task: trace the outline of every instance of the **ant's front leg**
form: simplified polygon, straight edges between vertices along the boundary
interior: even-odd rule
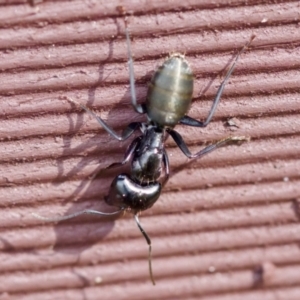
[[[136,130],[140,129],[142,125],[141,124],[140,122],[133,122],[128,125],[123,131],[121,135],[119,135],[111,128],[98,116],[91,110],[84,105],[68,97],[63,98],[79,106],[83,109],[90,115],[95,118],[100,125],[112,136],[116,139],[120,141],[123,141],[129,138]]]
[[[125,153],[124,158],[122,162],[119,162],[113,163],[104,169],[110,169],[123,166],[124,165],[132,159],[132,155],[133,156],[135,151],[139,145],[141,140],[141,137],[136,137],[138,138],[134,139],[132,143],[130,144]]]
[[[120,167],[124,165],[131,160],[137,147],[138,147],[141,139],[141,137],[136,137],[138,138],[134,139],[127,149],[125,153],[124,158],[122,162],[117,162],[113,163],[107,167],[99,170],[96,170],[95,172],[89,179],[92,181],[103,172],[106,170]]]

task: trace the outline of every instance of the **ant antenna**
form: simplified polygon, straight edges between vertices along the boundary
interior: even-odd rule
[[[149,247],[149,253],[148,257],[149,271],[150,278],[152,282],[153,285],[155,285],[155,281],[153,276],[152,265],[152,259],[151,252],[152,248],[151,245],[151,241],[149,237],[142,227],[141,225],[137,214],[134,214],[135,220],[141,232],[145,238]]]
[[[81,211],[68,215],[61,217],[54,217],[52,218],[44,217],[38,214],[34,213],[31,214],[35,217],[35,218],[49,222],[55,222],[67,220],[84,214],[100,215],[104,216],[108,216],[115,215],[119,213],[125,209],[121,209],[117,211],[110,213],[106,213],[94,210],[87,209],[82,211]]]

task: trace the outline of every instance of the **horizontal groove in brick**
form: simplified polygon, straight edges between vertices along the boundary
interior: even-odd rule
[[[298,300],[300,292],[300,287],[296,286],[295,287],[291,286],[291,287],[264,289],[254,290],[252,289],[248,291],[234,293],[234,292],[230,293],[230,292],[218,295],[212,295],[200,297],[185,297],[185,296],[173,298],[166,298],[163,300],[222,300],[240,300],[241,298],[244,300],[255,300],[259,299],[270,300],[287,300],[285,299],[294,300]]]
[[[28,5],[29,0],[10,0],[9,4],[26,4],[21,6],[8,6],[2,8],[2,14],[0,14],[0,26],[4,27],[23,24],[26,25],[32,23],[35,25],[46,23],[53,23],[70,22],[79,19],[91,19],[106,18],[120,15],[116,7],[116,3],[112,2],[102,3],[104,2],[94,2],[90,5],[87,5],[81,1],[72,1],[72,11],[69,10],[69,1],[56,1],[60,4],[53,3],[49,3],[41,1],[35,1],[37,4],[35,8]],[[208,9],[223,7],[245,5],[245,3],[241,0],[228,1],[220,0],[216,0],[212,2],[208,0],[204,1],[191,0],[187,3],[178,0],[167,3],[157,0],[147,2],[147,5],[139,5],[134,1],[126,0],[126,10],[132,14],[161,13],[174,10],[178,11],[179,9],[183,10],[200,9]],[[7,4],[8,0],[1,0],[0,4]],[[247,2],[248,6],[256,2],[253,0]],[[262,4],[270,2],[265,0],[259,2]],[[284,1],[275,1],[278,3]]]
[[[204,38],[201,34],[181,34],[173,36],[151,38],[149,42],[145,39],[134,41],[132,45],[134,57],[137,61],[148,57],[160,57],[167,56],[170,52],[174,51],[186,53],[189,59],[189,54],[195,55],[195,52],[199,54],[198,59],[201,63],[200,73],[203,67],[205,69],[201,72],[212,72],[215,66],[221,65],[226,62],[226,57],[218,55],[216,52],[226,51],[231,52],[236,51],[236,48],[241,48],[254,32],[256,37],[252,43],[250,49],[250,53],[245,55],[249,60],[253,60],[247,67],[258,71],[262,67],[266,68],[274,66],[278,68],[298,63],[292,56],[297,56],[298,48],[290,47],[287,49],[272,49],[272,56],[267,56],[266,51],[282,44],[300,43],[298,32],[294,25],[282,25],[280,28],[276,27],[268,31],[264,28],[242,31],[233,31],[219,32],[215,34],[207,33]],[[90,43],[63,46],[53,45],[36,48],[15,49],[14,51],[6,51],[1,53],[0,70],[7,71],[15,69],[24,70],[29,69],[62,68],[71,65],[87,65],[95,64],[94,69],[99,69],[99,63],[103,69],[108,69],[108,72],[117,69],[123,70],[128,58],[125,39],[125,34],[122,39],[111,39],[110,41],[100,42],[91,41]],[[142,64],[143,69],[147,70],[156,65],[158,60]],[[293,31],[288,42],[281,32],[285,29],[287,31]],[[260,57],[262,63],[258,66],[252,63],[258,64],[257,57]],[[112,64],[113,61],[123,61],[122,64]],[[207,59],[212,59],[213,64],[205,63]],[[145,52],[144,44],[144,43],[150,43]],[[214,54],[213,58],[207,57],[212,51]],[[258,49],[262,47],[267,47],[264,51]],[[258,54],[251,54],[251,50]],[[140,65],[135,62],[136,68]],[[276,58],[281,57],[280,62]],[[255,55],[255,59],[251,57]]]
[[[54,246],[56,250],[60,247],[68,245],[91,247],[95,243],[100,242],[101,256],[104,260],[113,258],[116,259],[140,257],[146,257],[147,245],[143,237],[136,226],[133,218],[123,221],[131,226],[125,228],[120,228],[119,224],[122,220],[106,222],[78,224],[70,224],[66,223],[57,225],[38,226],[30,228],[18,229],[6,229],[1,230],[0,250],[4,251],[13,250],[17,251]],[[155,224],[150,223],[151,217],[143,218],[141,221],[147,233],[151,236],[154,247],[153,251],[154,255],[168,255],[193,251],[210,251],[234,248],[243,248],[251,246],[258,246],[279,244],[297,242],[299,225],[295,223],[287,224],[254,226],[242,228],[210,231],[206,232],[195,232],[190,225],[190,233],[182,233],[181,227],[178,227],[178,232],[169,237],[170,230],[160,228],[159,224],[156,226],[160,233],[159,236],[153,233],[150,225],[155,226]],[[29,236],[31,239],[24,239],[24,236]],[[114,252],[113,249],[119,249]]]
[[[44,272],[50,267],[54,269],[51,274],[57,273],[69,271],[69,267],[75,266],[78,270],[82,269],[86,269],[86,273],[94,274],[93,267],[89,267],[91,260],[96,268],[102,268],[101,273],[105,283],[111,283],[115,281],[128,280],[136,280],[140,276],[146,279],[148,275],[144,257],[139,260],[121,261],[108,261],[104,262],[99,256],[99,244],[95,245],[85,250],[79,254],[80,247],[76,249],[61,248],[60,251],[46,250],[46,249],[34,254],[29,252],[16,252],[12,259],[7,253],[0,253],[1,262],[0,267],[2,274],[13,276],[13,272],[25,270],[38,274]],[[279,266],[295,264],[299,264],[300,260],[299,246],[296,244],[281,245],[265,247],[257,247],[239,250],[224,251],[217,251],[209,253],[189,254],[166,257],[155,257],[153,261],[156,273],[159,277],[168,276],[173,273],[184,274],[189,272],[201,274],[209,272],[210,273],[233,270],[250,269],[256,269],[265,262],[272,263]],[[165,268],[160,267],[163,263],[167,264]],[[194,259],[194,264],[190,264]],[[131,274],[131,269],[135,271]],[[122,268],[122,272],[118,271]]]
[[[299,209],[292,200],[286,202],[255,206],[248,206],[240,208],[237,207],[224,209],[198,211],[193,207],[187,207],[184,211],[189,211],[192,213],[187,213],[182,219],[180,218],[181,212],[169,214],[168,207],[165,207],[165,214],[149,217],[143,220],[149,233],[161,235],[166,233],[171,235],[180,232],[185,232],[213,230],[232,228],[245,227],[274,224],[284,224],[290,222],[298,222],[300,218],[299,213]],[[10,228],[18,228],[20,225],[25,226],[40,224],[44,222],[35,218],[32,214],[32,208],[26,208],[12,208],[9,210],[1,210],[1,216],[5,217],[6,222],[2,226]],[[61,216],[80,211],[84,208],[92,208],[87,204],[70,207],[69,205],[62,208],[49,205],[48,206],[34,209],[34,213],[44,216],[52,217]],[[113,229],[121,232],[123,228],[127,228],[128,232],[135,232],[135,224],[128,217],[124,219],[121,214],[116,222]],[[79,217],[73,220],[73,224],[76,223],[75,227],[86,226],[82,221],[83,217]],[[57,225],[46,223],[47,226],[56,226],[62,229],[70,223],[66,221]],[[101,217],[87,216],[83,218],[92,221],[96,221]],[[107,227],[104,222],[99,226]],[[103,216],[101,221],[106,221]],[[110,211],[115,211],[115,209],[110,209]],[[180,225],[180,229],[176,228]]]
[[[6,291],[10,291],[14,293],[34,289],[33,285],[35,281],[40,281],[39,289],[42,290],[52,288],[60,288],[64,286],[73,287],[82,287],[90,285],[93,286],[97,277],[101,277],[103,281],[102,285],[105,285],[120,281],[131,281],[138,280],[147,281],[147,273],[146,262],[138,261],[133,261],[120,263],[120,262],[115,263],[110,266],[104,265],[98,265],[82,267],[69,267],[51,270],[52,271],[37,271],[15,274],[14,273],[1,276],[0,292]],[[214,276],[214,274],[210,275],[204,273],[209,273],[208,269],[212,267],[204,261],[202,255],[199,256],[186,256],[165,258],[165,269],[160,268],[159,259],[156,264],[157,265],[156,272],[158,282],[163,281],[163,278],[167,278],[174,273],[180,276],[197,274],[198,278],[209,276]],[[255,276],[256,269],[265,263],[264,258],[270,259],[267,253],[262,255],[260,259],[256,257],[252,254],[251,256],[256,260],[257,264],[246,265],[247,272],[252,269],[253,275],[253,285],[257,284]],[[294,263],[294,268],[298,267],[297,261],[288,259]],[[216,260],[221,261],[221,257],[216,255]],[[274,265],[274,276],[278,270]],[[229,260],[231,264],[234,258],[232,255]],[[236,258],[245,259],[245,256],[239,257],[239,254]],[[225,270],[218,270],[219,275]],[[15,277],[14,285],[10,284]],[[286,270],[292,266],[285,266]],[[245,269],[238,265],[239,269]],[[230,272],[235,273],[232,269]],[[296,254],[299,258],[299,253]],[[205,266],[207,269],[203,269]],[[273,279],[276,279],[275,275]]]
[[[131,299],[136,300],[141,299],[142,295],[144,300],[158,299],[163,299],[171,295],[175,297],[181,296],[202,295],[224,292],[235,291],[243,291],[252,289],[259,283],[255,282],[253,271],[248,270],[239,272],[225,273],[221,273],[199,276],[195,276],[187,278],[184,276],[170,279],[168,278],[160,280],[155,289],[146,281],[139,282],[137,290],[132,287],[137,284],[136,282],[119,284],[117,290],[115,289],[112,296],[111,286],[91,287],[84,289],[84,297],[91,299],[98,299],[100,292],[102,300],[110,300],[117,299],[124,300]],[[282,287],[299,284],[299,277],[300,267],[298,265],[294,266],[277,268],[273,270],[271,280],[264,284],[265,287],[276,287],[276,285]],[[37,293],[35,299],[58,299],[61,297],[64,299],[84,299],[81,291],[72,290],[76,287],[69,286],[68,293],[64,293],[57,290],[57,293],[54,291],[50,294],[44,296],[44,293]],[[31,299],[22,296],[18,299]],[[82,280],[79,286],[83,285]],[[79,281],[80,276],[77,276]]]
[[[261,7],[243,7],[235,9],[235,14],[227,13],[233,9],[229,8],[210,10],[193,10],[192,12],[172,13],[166,13],[159,16],[159,18],[155,15],[140,16],[137,18],[130,18],[130,27],[133,36],[144,36],[158,34],[167,34],[179,32],[183,30],[190,32],[200,31],[207,28],[230,28],[256,26],[265,26],[261,21],[266,18],[270,24],[294,23],[299,17],[296,2],[285,3],[285,10],[281,10],[281,13],[273,14],[282,4],[264,5]],[[67,25],[63,24],[49,24],[44,28],[36,28],[32,27],[19,29],[18,31],[11,29],[2,29],[2,34],[0,40],[1,48],[7,48],[23,46],[34,46],[40,44],[47,44],[83,42],[87,42],[96,39],[108,39],[112,36],[116,36],[123,32],[124,25],[122,18],[107,18],[103,20],[72,22]],[[224,14],[228,16],[224,20]]]

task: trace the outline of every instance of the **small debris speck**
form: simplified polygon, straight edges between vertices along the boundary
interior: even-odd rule
[[[94,278],[96,279],[94,280],[96,284],[100,284],[102,281],[102,277],[98,276]]]
[[[213,266],[210,266],[208,269],[209,273],[214,273],[216,270],[217,269]]]

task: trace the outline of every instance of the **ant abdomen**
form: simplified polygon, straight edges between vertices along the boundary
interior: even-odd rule
[[[179,122],[181,118],[185,116],[189,109],[191,103],[193,92],[194,75],[184,55],[176,53],[167,58],[161,66],[156,71],[153,76],[149,85],[146,102],[146,111],[148,118],[156,124],[163,127],[166,126],[173,127]]]

